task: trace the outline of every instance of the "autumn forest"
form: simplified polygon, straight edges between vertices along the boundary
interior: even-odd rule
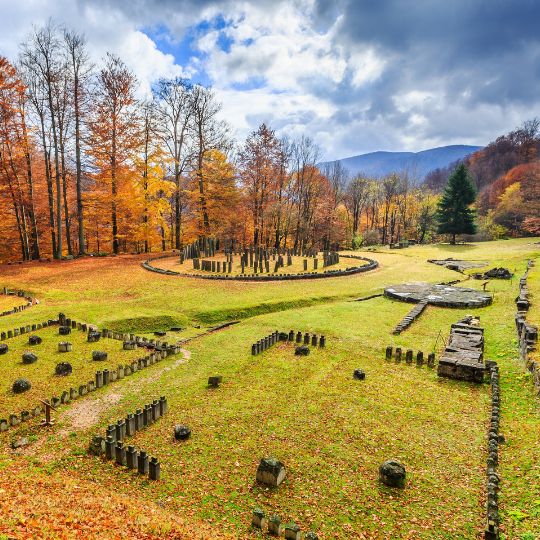
[[[411,171],[398,171],[383,178],[353,177],[337,162],[321,166],[322,151],[308,136],[295,139],[279,138],[270,126],[263,124],[243,142],[233,141],[229,125],[220,117],[220,105],[212,89],[181,79],[163,79],[154,84],[151,96],[143,97],[136,77],[119,57],[108,53],[98,66],[91,64],[83,36],[50,23],[33,31],[22,45],[17,63],[0,57],[0,229],[0,236],[9,241],[0,244],[0,260],[26,260],[127,252],[154,252],[178,248],[203,235],[234,239],[243,244],[325,249],[395,243],[405,238],[425,242],[437,239],[436,214],[438,199],[454,166],[417,179]],[[540,233],[540,200],[539,121],[533,120],[465,159],[478,188],[478,232],[475,239],[490,239]]]

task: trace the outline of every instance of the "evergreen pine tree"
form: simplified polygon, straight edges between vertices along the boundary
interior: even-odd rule
[[[451,245],[456,243],[456,235],[461,234],[473,234],[476,232],[475,215],[475,211],[469,207],[476,201],[476,189],[466,166],[462,162],[454,171],[449,178],[447,185],[438,206],[437,217],[439,234],[448,234],[452,235]]]

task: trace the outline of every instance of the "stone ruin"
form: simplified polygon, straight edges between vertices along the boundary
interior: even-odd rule
[[[146,452],[142,450],[138,451],[134,446],[125,446],[124,442],[126,438],[133,436],[138,431],[152,424],[164,415],[168,410],[167,398],[163,396],[149,404],[145,405],[143,409],[138,409],[124,419],[118,420],[116,424],[108,425],[105,437],[95,435],[90,442],[89,452],[99,456],[104,455],[107,460],[113,460],[119,465],[136,470],[140,474],[147,475],[150,480],[160,481],[160,461],[155,457],[149,457]]]
[[[489,279],[511,279],[514,275],[507,269],[502,267],[500,268],[494,268],[487,271],[483,273],[476,273],[472,274],[472,278],[482,280]]]
[[[295,354],[300,355],[308,355],[310,351],[308,346],[324,348],[326,344],[326,338],[324,335],[318,336],[315,334],[303,333],[299,331],[295,333],[292,329],[288,333],[284,332],[280,332],[276,330],[276,331],[252,344],[251,347],[251,355],[257,355],[267,350],[279,342],[294,342],[299,345],[295,349]]]
[[[385,350],[385,356],[386,360],[392,360],[394,357],[396,363],[400,363],[402,360],[402,347],[395,347],[395,354],[392,346],[388,346]],[[420,368],[424,365],[424,351],[417,351],[415,360],[416,366]],[[408,349],[405,353],[405,357],[404,359],[406,364],[412,365],[414,360],[414,353],[412,349]],[[435,352],[430,352],[427,357],[427,366],[431,368],[435,367],[436,360],[435,359]]]
[[[55,370],[55,374],[58,376],[66,376],[71,374],[72,372],[72,367],[70,363],[68,362],[62,362],[58,364],[57,363]]]
[[[31,352],[25,351],[22,355],[22,360],[23,364],[31,364],[35,363],[38,359],[37,355]]]
[[[73,401],[109,384],[131,375],[136,372],[148,367],[172,354],[178,354],[180,350],[179,344],[173,345],[132,334],[122,334],[103,329],[99,333],[95,326],[73,320],[60,313],[57,319],[50,319],[10,330],[0,332],[0,341],[9,339],[45,328],[57,325],[86,332],[121,341],[129,339],[135,342],[140,346],[154,351],[141,358],[125,365],[119,365],[117,369],[106,369],[102,371],[96,371],[94,380],[89,381],[74,388],[72,387],[47,401],[54,407],[62,404],[66,405]],[[11,413],[8,419],[0,418],[0,433],[8,429],[39,415],[43,412],[43,406],[39,404],[30,409],[21,411],[20,414]],[[15,394],[26,391],[31,387],[30,382],[25,379],[17,380],[13,389]],[[0,342],[0,355],[8,351],[8,345]]]
[[[70,342],[59,342],[58,345],[58,352],[64,353],[65,352],[72,352],[73,348],[72,343]]]
[[[478,326],[478,319],[469,316],[451,326],[451,331],[448,343],[439,360],[437,373],[440,377],[444,377],[478,383],[484,382],[484,376],[486,372],[486,367],[483,361],[484,341],[484,329]]]
[[[385,288],[384,293],[386,297],[412,303],[427,302],[427,304],[443,307],[471,308],[483,307],[492,304],[492,298],[490,294],[473,289],[439,284],[431,284],[423,282],[413,282],[397,285],[395,285]]]
[[[448,269],[462,273],[467,269],[478,268],[486,266],[487,262],[477,261],[471,261],[455,259],[451,258],[445,259],[428,259],[428,262],[441,266],[443,266]]]
[[[260,461],[256,474],[256,480],[258,482],[271,487],[278,487],[284,479],[286,475],[286,470],[283,463],[274,458],[262,458]]]
[[[379,479],[385,486],[403,488],[405,485],[406,475],[406,471],[404,466],[396,460],[391,459],[384,462],[379,469]]]
[[[38,345],[42,343],[42,338],[39,336],[35,335],[31,335],[30,337],[29,335],[28,344],[31,345]]]
[[[27,303],[22,305],[16,306],[9,310],[4,311],[0,312],[0,316],[4,316],[9,315],[20,312],[39,303],[37,299],[33,298],[23,291],[17,290],[11,290],[6,287],[3,287],[0,294],[8,296],[16,296],[25,299]]]
[[[224,378],[220,375],[215,375],[217,376],[210,376],[208,379],[208,387],[213,388],[218,388],[221,383],[222,383],[223,379]]]
[[[283,525],[279,516],[277,515],[273,515],[268,518],[263,510],[259,508],[254,508],[252,515],[252,520],[251,524],[254,529],[258,529],[264,532],[265,527],[268,527],[268,532],[271,536],[275,536],[279,537],[283,535],[285,539],[294,540],[299,540],[302,538],[305,540],[318,540],[318,536],[315,532],[311,531],[308,532],[302,537],[302,533],[300,528],[297,524],[293,522]]]
[[[354,370],[353,374],[353,378],[357,380],[365,380],[366,376],[365,371],[359,368],[358,368]]]
[[[174,436],[176,440],[181,440],[183,441],[189,439],[191,435],[191,430],[188,426],[182,425],[177,425],[174,429]]]
[[[20,394],[25,392],[31,389],[31,382],[24,378],[21,378],[16,380],[13,384],[12,389],[15,394]]]
[[[384,293],[385,297],[416,304],[412,310],[399,322],[393,331],[393,335],[398,335],[412,324],[423,312],[428,305],[433,305],[442,307],[463,308],[474,308],[487,306],[492,303],[492,298],[490,294],[473,289],[442,284],[431,284],[423,282],[413,282],[397,285],[393,285],[385,288]]]

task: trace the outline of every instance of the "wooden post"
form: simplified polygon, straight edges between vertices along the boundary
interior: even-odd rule
[[[45,419],[41,422],[41,426],[45,427],[49,427],[53,425],[55,421],[51,419],[51,409],[56,411],[56,408],[51,405],[50,403],[43,400],[39,401],[45,405]]]

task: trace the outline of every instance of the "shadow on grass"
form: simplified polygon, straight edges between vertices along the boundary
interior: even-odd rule
[[[457,253],[459,253],[467,251],[473,249],[477,249],[478,246],[471,244],[464,243],[462,244],[458,244],[454,245],[448,244],[438,244],[438,246],[441,250],[446,251]]]

